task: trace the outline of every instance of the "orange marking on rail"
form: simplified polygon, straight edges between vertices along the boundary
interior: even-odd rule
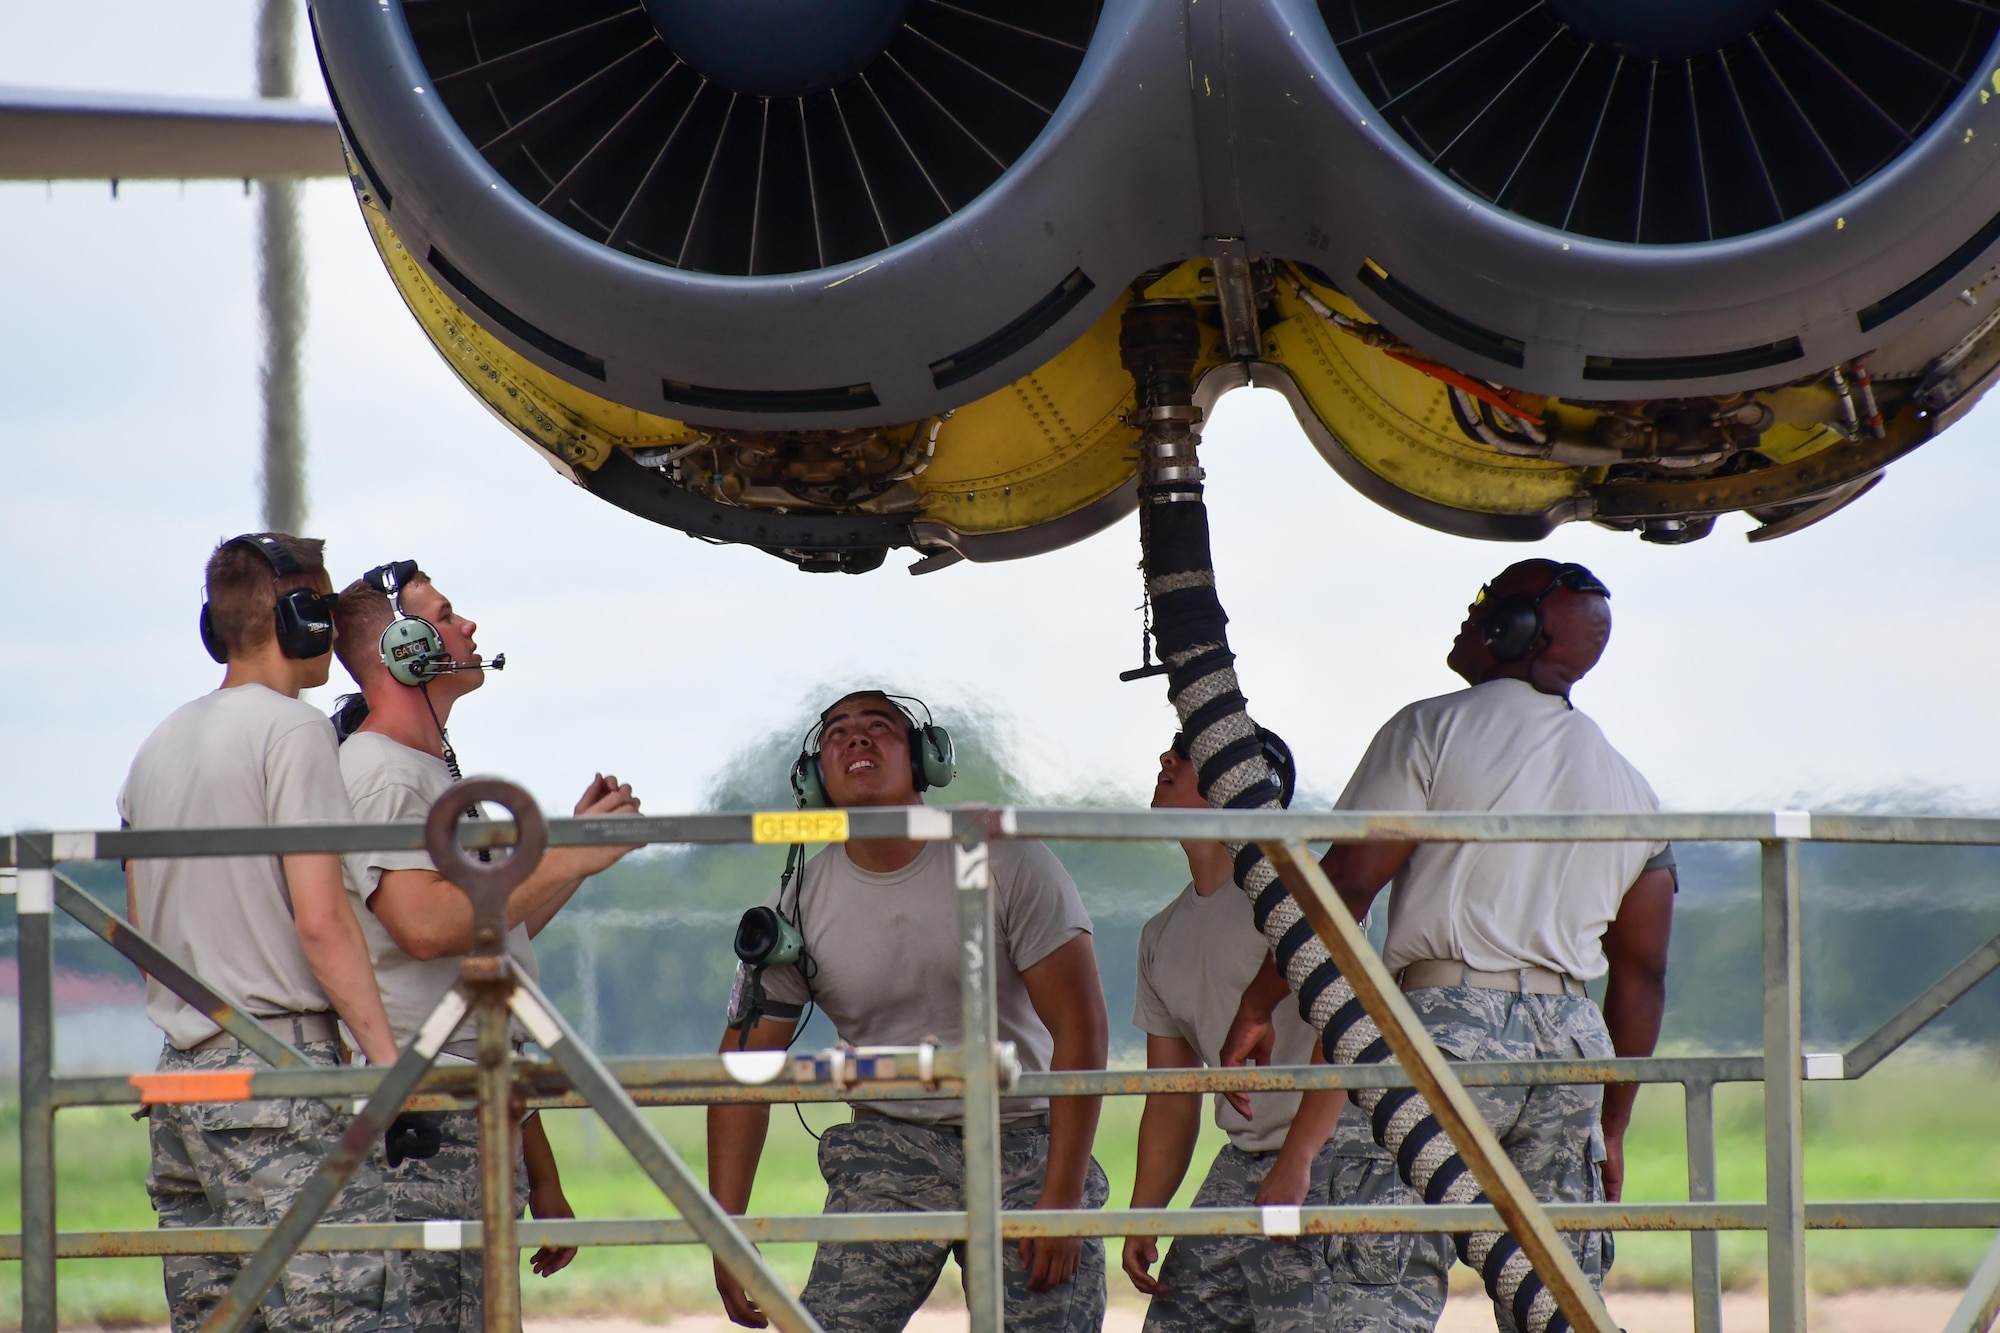
[[[239,1102],[251,1099],[251,1083],[255,1070],[232,1070],[133,1074],[129,1081],[138,1090],[141,1103],[146,1105],[224,1102]]]

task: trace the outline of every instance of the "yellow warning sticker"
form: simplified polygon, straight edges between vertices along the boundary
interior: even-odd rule
[[[753,843],[764,844],[846,842],[849,837],[849,814],[843,810],[804,810],[780,812],[758,812],[753,815]]]

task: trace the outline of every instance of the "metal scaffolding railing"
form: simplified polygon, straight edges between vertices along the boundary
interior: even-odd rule
[[[787,1333],[817,1328],[756,1254],[758,1242],[961,1241],[972,1333],[1000,1333],[1002,1241],[1021,1237],[1511,1231],[1577,1329],[1613,1328],[1555,1233],[1565,1230],[1689,1232],[1695,1328],[1720,1331],[1719,1232],[1766,1231],[1770,1329],[1805,1330],[1805,1234],[1812,1229],[2000,1228],[2000,1199],[1806,1203],[1803,1178],[1803,1083],[1860,1078],[2000,964],[2000,936],[1979,947],[1848,1052],[1807,1053],[1801,1045],[1800,843],[2000,845],[2000,819],[1774,813],[1502,815],[925,808],[544,820],[524,791],[497,783],[447,792],[427,823],[16,834],[0,841],[0,870],[16,892],[20,995],[22,1233],[0,1237],[0,1258],[21,1260],[24,1333],[56,1329],[56,1259],[224,1252],[255,1256],[208,1328],[233,1333],[255,1308],[254,1281],[267,1281],[296,1250],[375,1250],[541,1246],[703,1244],[714,1250]],[[963,1046],[600,1061],[534,986],[489,953],[469,960],[456,1002],[487,1014],[481,1066],[433,1069],[420,1037],[391,1069],[317,1067],[55,871],[59,862],[425,848],[487,916],[506,899],[502,876],[459,850],[516,846],[498,865],[518,875],[547,846],[870,840],[952,841],[963,944]],[[1763,1050],[1761,1056],[1462,1063],[1442,1058],[1306,848],[1307,844],[1374,840],[1434,842],[1719,840],[1761,843]],[[1063,840],[1215,840],[1262,845],[1394,1050],[1398,1062],[1371,1066],[1021,1073],[996,1033],[989,840],[1004,838]],[[1491,1206],[1001,1211],[998,1098],[1407,1086],[1423,1091],[1484,1186]],[[57,1232],[53,1116],[69,1106],[298,1097],[362,1110],[297,1207],[275,1227]],[[966,1182],[964,1212],[726,1218],[636,1108],[646,1105],[935,1098],[940,1092],[964,1098]],[[677,1207],[679,1219],[518,1221],[508,1172],[489,1171],[485,1222],[315,1225],[344,1177],[398,1109],[482,1108],[499,1135],[507,1087],[525,1086],[530,1106],[595,1108]],[[1635,1082],[1680,1085],[1685,1095],[1688,1203],[1539,1205],[1526,1191],[1464,1092],[1472,1086]],[[210,1076],[54,1077],[52,911],[60,908],[203,1011],[273,1066],[222,1084]],[[1715,1085],[1763,1082],[1767,1193],[1763,1202],[1716,1202]],[[2000,1241],[1995,1241],[1947,1327],[1947,1333],[1985,1333],[2000,1308]],[[488,1264],[488,1328],[510,1327],[518,1307],[518,1265]],[[513,1065],[504,1033],[509,1010],[524,1021],[550,1059]],[[458,824],[456,815],[482,794],[517,817]]]

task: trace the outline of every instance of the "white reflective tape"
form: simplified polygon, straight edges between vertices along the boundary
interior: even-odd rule
[[[54,871],[46,869],[20,869],[17,874],[17,914],[22,915],[47,915],[52,912],[54,903]]]
[[[17,871],[13,868],[0,868],[0,896],[11,896],[16,894],[18,886]]]
[[[425,1250],[440,1251],[456,1251],[463,1248],[463,1222],[459,1220],[425,1220],[423,1224],[423,1246]]]
[[[954,848],[955,883],[959,890],[988,889],[992,887],[991,880],[989,845],[982,843],[970,849],[960,846]]]
[[[461,994],[455,989],[446,993],[419,1030],[413,1046],[427,1058],[433,1058],[450,1037],[467,1011],[467,1003]]]
[[[1018,835],[1019,823],[1016,810],[1010,806],[1001,810],[999,817],[999,826],[1002,834],[1008,836]]]
[[[352,1114],[357,1117],[363,1114],[368,1104],[369,1099],[365,1097],[358,1097],[354,1099],[352,1107]]]
[[[1810,1081],[1832,1080],[1836,1081],[1845,1079],[1844,1053],[1808,1053],[1803,1056],[1803,1079]]]
[[[1297,1237],[1303,1233],[1302,1210],[1299,1205],[1266,1205],[1261,1208],[1261,1225],[1264,1235],[1276,1237]]]
[[[1774,815],[1774,836],[1781,839],[1810,839],[1812,835],[1810,811],[1776,811]]]
[[[546,1052],[552,1050],[564,1040],[563,1030],[548,1012],[526,990],[516,989],[509,1005],[538,1045]]]
[[[732,1079],[741,1084],[760,1085],[772,1082],[783,1072],[788,1060],[788,1053],[783,1050],[736,1050],[721,1053],[725,1070]]]
[[[917,841],[935,841],[948,840],[952,835],[952,817],[949,811],[930,807],[919,806],[909,808],[907,812],[907,838]]]
[[[52,835],[52,858],[59,862],[76,861],[89,861],[97,859],[97,838],[95,832],[57,832]]]

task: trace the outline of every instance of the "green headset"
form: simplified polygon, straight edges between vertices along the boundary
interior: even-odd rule
[[[396,616],[379,637],[379,650],[383,664],[396,682],[418,688],[440,675],[472,670],[505,670],[505,654],[497,655],[491,663],[459,663],[452,659],[437,628],[426,619],[409,614],[401,604],[401,592],[420,572],[415,560],[402,560],[379,566],[364,573],[362,580],[388,597]]]
[[[426,688],[430,681],[442,675],[466,671],[505,670],[506,654],[497,654],[491,663],[454,661],[433,623],[404,611],[400,593],[420,572],[416,560],[402,560],[379,566],[364,573],[363,582],[387,596],[396,616],[381,634],[378,645],[381,661],[395,682],[422,690],[424,702],[438,731],[444,763],[454,780],[462,780],[462,771],[446,730]],[[341,701],[334,718],[337,737],[344,742],[367,717],[366,699],[351,696]]]
[[[448,668],[443,666],[450,658],[437,629],[429,621],[410,615],[401,604],[401,591],[420,571],[415,560],[403,560],[382,565],[365,572],[362,580],[389,598],[395,617],[382,633],[379,642],[381,660],[393,679],[406,686],[419,687]]]
[[[921,699],[866,689],[843,696],[843,700],[863,693],[885,699],[907,720],[913,784],[917,792],[948,786],[956,775],[954,746],[947,730],[935,722],[927,705]],[[788,777],[797,807],[803,809],[830,807],[823,776],[821,741],[830,714],[840,701],[826,709],[808,732]],[[923,711],[923,721],[919,723],[915,713],[907,704]]]

